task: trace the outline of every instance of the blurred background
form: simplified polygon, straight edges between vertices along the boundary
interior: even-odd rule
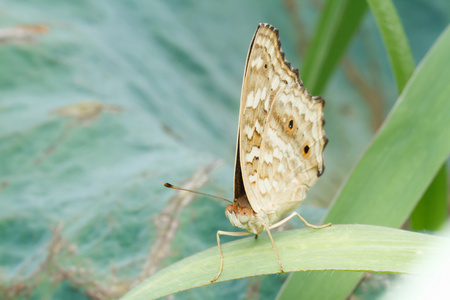
[[[292,1],[106,1],[25,1],[3,0],[0,6],[0,298],[67,299],[101,299],[118,298],[143,279],[178,260],[216,245],[216,230],[234,230],[224,214],[226,203],[219,200],[179,193],[162,187],[165,182],[232,199],[236,137],[241,86],[246,56],[250,42],[258,23],[267,22],[279,29],[281,43],[287,59],[302,73],[303,59],[324,3],[318,0]],[[311,223],[318,225],[341,185],[371,140],[398,97],[396,85],[379,31],[371,13],[367,11],[353,40],[321,96],[325,99],[325,131],[330,141],[325,151],[326,172],[308,194],[306,202],[297,210]],[[394,1],[406,33],[417,65],[450,21],[450,3],[444,0]],[[209,298],[274,299],[287,274],[244,279],[202,287],[174,295],[178,299]],[[385,288],[389,276],[381,274],[367,279],[359,286],[360,298]],[[282,229],[303,227],[300,221],[294,220]],[[233,240],[224,236],[223,242]]]

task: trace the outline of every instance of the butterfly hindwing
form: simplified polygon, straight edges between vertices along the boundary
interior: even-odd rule
[[[323,132],[322,112],[323,108],[323,100],[311,97],[304,88],[297,71],[284,58],[278,36],[278,30],[267,24],[260,24],[253,38],[247,58],[242,89],[238,136],[238,143],[235,178],[235,196],[245,192],[252,207],[255,212],[262,211],[266,212],[276,210],[282,212],[291,210],[298,206],[304,198],[306,190],[301,187],[313,185],[323,170],[323,161],[322,154],[326,139]],[[304,154],[306,144],[308,153]],[[288,127],[292,120],[292,129]]]
[[[265,125],[264,134],[262,139],[260,163],[257,172],[259,177],[258,182],[258,188],[264,203],[259,204],[265,209],[276,208],[277,218],[281,217],[285,213],[294,209],[304,200],[307,191],[317,180],[323,171],[323,151],[326,141],[323,130],[322,116],[323,102],[319,99],[314,99],[305,92],[304,88],[295,85],[287,87],[278,93],[273,103]]]

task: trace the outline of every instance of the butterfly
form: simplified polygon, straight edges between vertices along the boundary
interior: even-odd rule
[[[233,226],[246,230],[245,232],[217,231],[217,240],[220,257],[219,273],[210,281],[215,282],[222,272],[224,257],[221,247],[220,235],[239,236],[252,234],[256,236],[266,230],[271,241],[280,270],[284,272],[278,252],[270,230],[279,226],[296,216],[301,219],[306,226],[314,228],[323,228],[331,225],[314,226],[310,224],[295,211],[280,221],[281,217],[297,208],[306,197],[306,193],[324,172],[323,150],[328,141],[323,130],[324,123],[323,114],[324,100],[320,97],[313,97],[306,90],[300,78],[298,70],[293,68],[285,59],[285,55],[281,48],[278,30],[269,24],[260,23],[251,42],[246,61],[242,87],[236,153],[234,183],[234,202],[226,208],[225,213]],[[167,183],[167,187],[177,188]]]

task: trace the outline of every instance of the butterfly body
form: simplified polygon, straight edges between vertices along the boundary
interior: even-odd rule
[[[250,233],[257,234],[262,233],[265,229],[264,224],[270,224],[274,222],[269,219],[277,220],[275,212],[268,213],[267,211],[263,211],[259,213],[256,213],[251,206],[246,196],[239,199],[233,204],[228,206],[225,211],[225,214],[232,224],[234,226],[238,228],[244,229]]]

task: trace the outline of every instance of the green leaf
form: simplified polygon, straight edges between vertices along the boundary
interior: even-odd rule
[[[411,228],[414,230],[430,230],[435,231],[440,229],[445,222],[447,214],[447,187],[446,164],[444,164],[416,207],[411,216]]]
[[[301,75],[309,91],[313,94],[320,94],[323,90],[331,75],[359,25],[367,6],[366,1],[354,1],[346,0],[344,1],[328,1],[321,16],[310,46],[308,49]]]
[[[396,11],[391,1],[387,1],[367,0],[371,10],[374,15],[386,46],[388,55],[396,80],[398,90],[402,91],[406,83],[414,70],[414,64],[407,39]],[[334,67],[335,63],[342,56],[343,52],[325,53],[333,57],[333,62],[330,61],[321,68],[312,68],[321,62],[325,63],[327,58],[320,54],[330,48],[326,43],[318,43],[317,41],[330,39],[325,33],[333,33],[337,42],[341,40],[341,30],[335,32],[333,28],[355,26],[347,32],[352,34],[360,20],[356,22],[352,21],[356,18],[344,9],[338,9],[344,5],[338,1],[329,1],[322,15],[316,38],[306,64],[310,68],[314,70],[323,72]],[[285,283],[283,289],[279,295],[283,298],[289,298],[297,293],[301,287],[304,296],[308,298],[314,296],[316,291],[329,290],[334,291],[334,296],[342,298],[349,294],[355,284],[356,281],[360,279],[361,274],[351,274],[347,273],[341,276],[340,280],[336,280],[336,276],[330,277],[331,273],[323,272],[312,275],[320,278],[323,280],[315,280],[312,278],[305,282],[304,275],[295,275],[290,277]],[[329,77],[323,75],[320,82],[321,87],[325,85]],[[344,17],[333,19],[332,15],[339,15],[340,12],[344,13]],[[308,290],[311,294],[309,296],[301,284],[308,286]],[[359,6],[366,5],[365,1],[358,1]],[[329,288],[323,289],[324,284],[323,281],[326,281]],[[351,35],[347,34],[345,39],[347,42]],[[345,222],[346,217],[344,216],[342,221]],[[321,296],[323,297],[330,296],[330,294]],[[321,285],[321,288],[314,285]],[[316,74],[314,78],[320,76]],[[335,205],[340,205],[340,203],[335,203]],[[345,207],[344,204],[339,207]],[[339,49],[343,50],[344,46]]]
[[[448,26],[411,78],[384,125],[368,149],[355,168],[326,217],[325,222],[375,224],[393,227],[399,227],[407,218],[450,152],[450,119],[447,114],[450,109],[448,77],[450,79],[450,30]],[[330,273],[313,273],[306,276],[301,272],[292,276],[288,285],[281,294],[281,298],[287,298],[301,291],[303,295],[314,295],[321,299],[344,299],[360,278],[360,274],[350,273],[334,273],[331,281]],[[333,294],[328,292],[333,285],[340,289]]]
[[[417,259],[436,253],[440,248],[439,244],[447,239],[428,235],[384,227],[363,225],[336,225],[323,229],[302,229],[273,234],[285,271],[336,270],[350,270],[380,272],[409,273]],[[207,284],[216,274],[219,264],[219,256],[217,246],[182,260],[162,270],[140,284],[123,297],[123,299],[148,299],[160,297],[183,290]],[[256,239],[252,237],[238,240],[223,245],[224,258],[224,269],[218,281],[222,281],[251,276],[276,273],[280,272],[270,241],[266,235]]]
[[[401,92],[408,81],[415,68],[414,62],[406,36],[402,25],[393,3],[388,0],[367,0],[370,9],[375,18],[383,39],[391,66],[395,77],[399,94]]]

